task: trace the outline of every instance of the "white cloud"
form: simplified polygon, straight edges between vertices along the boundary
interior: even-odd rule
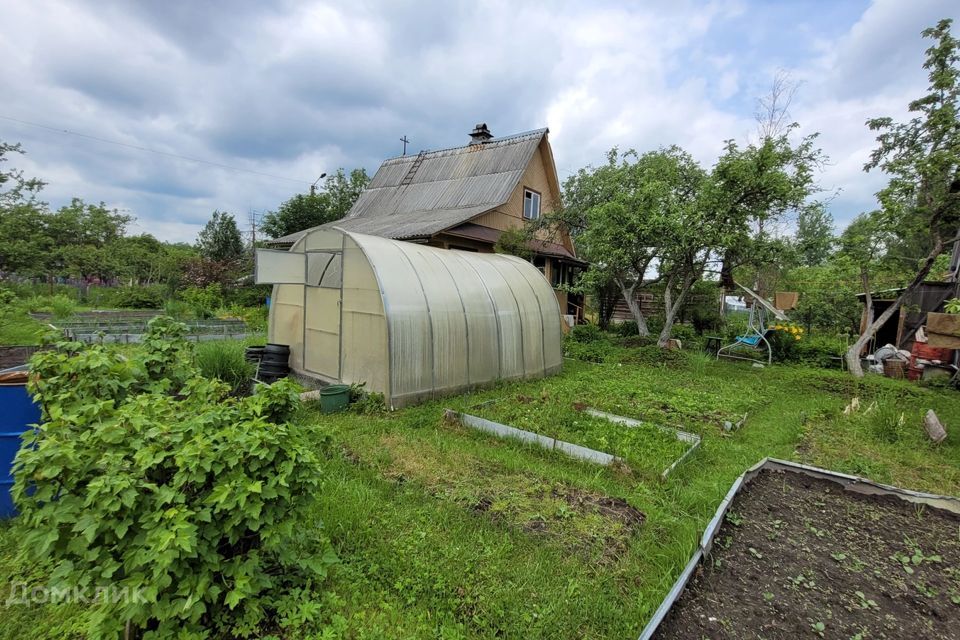
[[[180,0],[152,3],[37,0],[3,5],[0,15],[5,27],[0,46],[1,115],[301,181],[291,182],[189,162],[0,120],[0,139],[22,141],[30,155],[19,165],[50,183],[45,196],[55,205],[76,196],[129,209],[139,218],[135,231],[189,242],[214,208],[231,211],[245,221],[248,209],[271,209],[326,171],[363,166],[373,171],[381,159],[399,153],[402,134],[413,139],[413,150],[462,144],[473,123],[486,120],[498,135],[549,125],[561,175],[600,161],[611,146],[644,150],[677,143],[709,165],[727,138],[743,139],[753,131],[754,98],[765,90],[775,69],[786,65],[803,84],[792,114],[807,131],[821,131],[821,143],[834,162],[823,175],[825,186],[843,189],[833,208],[841,220],[869,207],[883,177],[859,171],[874,140],[862,121],[876,115],[902,116],[905,105],[923,89],[921,30],[941,17],[960,13],[950,0],[879,0],[857,15],[840,5],[813,13],[803,4],[753,2],[559,3],[463,2],[283,2],[272,6],[246,0],[224,6]]]

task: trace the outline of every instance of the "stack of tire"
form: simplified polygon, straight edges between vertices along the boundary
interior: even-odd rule
[[[257,367],[256,379],[264,383],[270,384],[289,375],[289,345],[269,343],[262,346],[252,346],[247,348],[245,352],[245,359]]]
[[[259,364],[263,356],[265,345],[255,345],[246,347],[244,357],[247,362],[255,366]]]

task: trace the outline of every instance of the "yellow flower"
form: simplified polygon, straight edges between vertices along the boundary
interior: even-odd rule
[[[797,336],[796,334],[795,339],[797,341],[801,340],[801,338],[798,334]]]

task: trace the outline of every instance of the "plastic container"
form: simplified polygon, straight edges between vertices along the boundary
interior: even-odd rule
[[[321,413],[327,414],[345,410],[349,404],[350,392],[350,387],[347,385],[330,385],[320,390],[320,395]]]
[[[911,352],[915,357],[932,361],[950,362],[952,354],[952,350],[948,348],[931,347],[926,343],[914,342]]]
[[[21,446],[23,433],[30,429],[30,425],[39,423],[41,415],[39,406],[34,403],[26,388],[26,379],[21,382],[0,382],[0,446],[0,519],[14,516],[17,512],[10,493],[14,481],[12,470],[14,459]],[[7,373],[17,370],[26,371],[26,366],[5,370],[0,373]]]

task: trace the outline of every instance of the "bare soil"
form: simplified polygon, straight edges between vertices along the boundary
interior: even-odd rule
[[[923,638],[933,640],[955,640],[960,637],[960,517],[944,511],[915,505],[891,496],[866,496],[846,491],[839,484],[798,474],[764,471],[739,492],[715,540],[714,548],[654,636],[660,640],[837,638],[847,640]]]

